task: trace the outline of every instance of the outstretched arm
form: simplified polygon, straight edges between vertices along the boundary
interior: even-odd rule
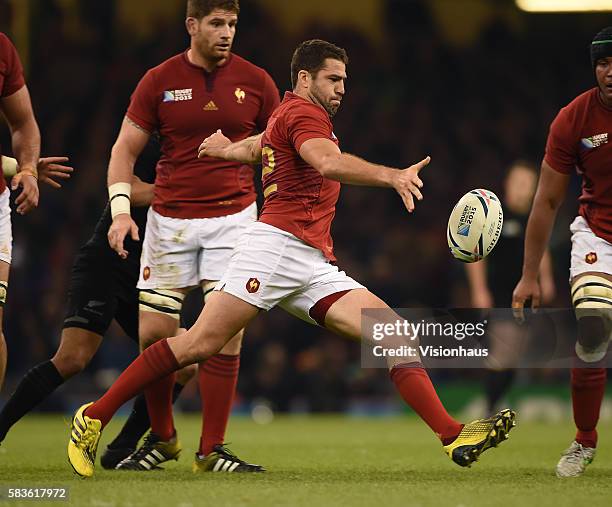
[[[409,212],[414,211],[414,197],[421,201],[423,197],[420,190],[423,186],[423,182],[419,177],[420,170],[431,162],[429,156],[417,163],[405,169],[397,169],[371,163],[353,155],[342,153],[334,142],[328,139],[316,138],[305,141],[300,148],[299,153],[302,159],[327,178],[347,184],[394,188],[401,196]]]
[[[261,140],[263,133],[258,134],[237,142],[233,143],[226,137],[225,137],[220,129],[216,132],[204,140],[198,148],[198,158],[202,158],[206,156],[255,165],[262,161],[261,145]]]

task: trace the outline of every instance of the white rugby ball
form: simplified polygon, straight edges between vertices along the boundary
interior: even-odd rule
[[[498,197],[491,191],[484,189],[475,189],[465,194],[458,202],[453,209],[448,222],[447,233],[448,244],[451,252],[454,257],[464,262],[475,262],[484,258],[492,251],[500,236],[503,224],[503,211]]]

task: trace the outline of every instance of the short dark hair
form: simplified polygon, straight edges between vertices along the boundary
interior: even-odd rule
[[[297,81],[297,75],[302,70],[308,71],[313,77],[322,69],[327,58],[339,60],[346,65],[348,64],[348,56],[344,49],[326,41],[318,39],[303,41],[294,51],[291,63],[291,79],[292,87],[295,88]]]
[[[187,5],[187,17],[192,17],[199,20],[208,15],[214,10],[218,9],[236,13],[239,14],[240,9],[239,4],[239,0],[188,0]]]

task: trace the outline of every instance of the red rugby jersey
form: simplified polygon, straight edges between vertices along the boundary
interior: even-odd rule
[[[594,233],[608,242],[612,242],[612,108],[606,107],[601,100],[598,88],[594,88],[581,94],[565,107],[561,109],[551,125],[544,159],[547,164],[558,172],[569,174],[575,170],[582,176],[582,192],[579,198],[580,205],[579,212],[585,219]]]
[[[9,96],[20,90],[25,84],[22,65],[16,49],[9,39],[4,33],[0,32],[0,98]],[[0,194],[6,189],[6,183],[4,177],[0,177]]]
[[[318,138],[330,139],[338,145],[338,140],[334,134],[329,116],[323,108],[287,91],[281,104],[271,117],[262,139],[263,186],[265,199],[259,220],[291,233],[308,244],[322,251],[329,260],[335,260],[330,229],[340,191],[340,183],[323,177],[318,171],[304,161],[298,154],[302,144],[309,139]]]
[[[146,73],[133,93],[127,113],[127,117],[149,132],[160,131],[162,155],[158,163],[153,208],[161,215],[178,218],[207,218],[237,213],[256,200],[252,166],[207,157],[198,160],[197,149],[203,139],[219,129],[233,141],[238,141],[265,129],[269,116],[279,103],[279,92],[270,76],[262,69],[234,54],[223,64],[210,73],[190,62],[186,51],[169,59]]]

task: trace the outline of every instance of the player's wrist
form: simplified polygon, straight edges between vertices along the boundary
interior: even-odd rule
[[[124,182],[117,182],[108,187],[110,207],[111,207],[111,216],[114,220],[119,215],[125,214],[130,215],[131,199],[131,184]]]
[[[538,277],[538,271],[528,267],[524,267],[522,273],[522,280],[528,282],[533,282],[537,281]]]
[[[17,169],[18,173],[31,176],[38,180],[38,171],[36,167],[30,164],[22,164],[24,165],[19,165]]]

